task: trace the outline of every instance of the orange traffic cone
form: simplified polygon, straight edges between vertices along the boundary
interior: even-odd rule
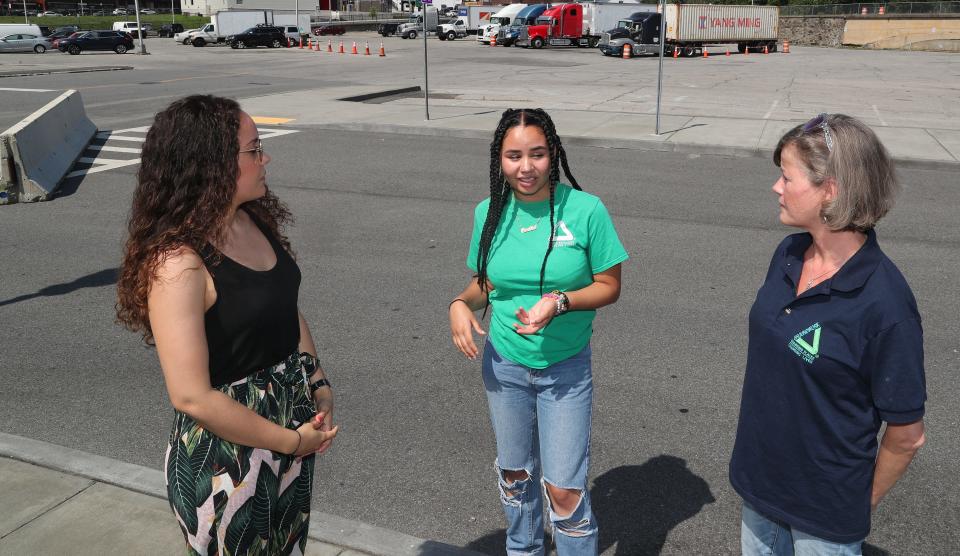
[[[287,46],[289,49],[292,45],[292,39],[291,41],[290,37],[287,37]]]
[[[321,50],[321,44],[319,39],[315,41],[315,50],[318,52],[322,51]]]
[[[299,48],[303,49],[304,45],[303,37],[301,37],[299,43]]]
[[[490,45],[491,47],[495,47],[497,43],[496,42],[496,35],[493,35],[491,38]]]
[[[379,55],[380,57],[384,57],[386,56],[385,51],[384,44],[382,40],[380,42]]]
[[[632,48],[630,44],[625,44],[623,47],[622,54],[622,58],[625,59],[630,59],[632,56]]]
[[[352,45],[352,47],[351,54],[355,55],[359,53],[358,52],[356,41],[354,41]]]
[[[673,58],[678,58],[679,54],[679,48],[677,47],[675,47],[673,53]]]
[[[327,52],[329,53],[333,53],[332,40],[333,39],[328,39],[328,45]]]
[[[728,47],[725,52],[726,57],[727,56],[730,56],[730,51]]]
[[[709,56],[708,50],[704,47],[703,50],[703,58],[708,58]]]
[[[767,45],[764,45],[764,48],[763,53],[765,54],[769,54],[769,50]]]
[[[744,51],[744,55],[749,55],[750,47],[750,45],[745,45]]]
[[[343,54],[345,53],[344,49],[344,45],[342,39],[339,44],[339,54]]]
[[[790,53],[790,44],[788,40],[784,40],[783,45],[783,53],[787,54]]]
[[[369,41],[365,42],[365,50],[364,55],[368,56],[371,55],[370,49],[369,46]]]

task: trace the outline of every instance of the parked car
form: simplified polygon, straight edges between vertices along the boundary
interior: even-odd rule
[[[399,26],[399,23],[381,23],[378,27],[377,32],[385,37],[395,35]]]
[[[174,37],[175,35],[184,31],[183,25],[178,23],[171,24],[166,24],[162,25],[158,33],[158,37]]]
[[[27,52],[32,51],[41,54],[52,48],[52,43],[46,38],[35,35],[23,34],[11,34],[0,39],[0,52]]]
[[[116,8],[110,13],[113,15],[128,15],[126,9],[122,8]]]
[[[183,45],[187,45],[191,44],[191,34],[200,30],[200,28],[196,28],[192,29],[187,29],[182,31],[178,33],[175,33],[173,37],[175,42],[182,43]]]
[[[84,31],[77,31],[65,37],[61,37],[53,40],[52,43],[53,47],[61,51],[61,52],[65,52],[65,49],[61,48],[61,44],[68,39],[75,38],[79,37],[80,35],[84,34]]]
[[[341,25],[331,24],[320,24],[313,27],[312,31],[315,36],[334,35],[343,35],[346,31],[345,27]]]
[[[62,39],[59,44],[58,49],[76,56],[83,51],[113,51],[119,54],[123,54],[135,47],[131,35],[122,31],[106,30],[97,30],[84,32],[78,36],[67,39]]]
[[[67,32],[68,35],[79,30],[79,26],[75,25],[67,25],[63,26],[57,27],[53,30],[53,34],[64,32]]]
[[[148,8],[140,9],[140,13],[143,15],[153,15],[157,14],[157,11]]]
[[[93,16],[104,16],[108,15],[106,11],[99,10],[88,14],[88,15]]]
[[[230,47],[235,49],[261,46],[265,46],[273,48],[279,48],[287,45],[287,40],[283,31],[279,27],[262,25],[250,28],[242,32],[235,35],[228,36],[225,41]]]
[[[38,14],[37,13],[37,17],[60,17],[63,15],[59,13],[52,11],[45,11]]]

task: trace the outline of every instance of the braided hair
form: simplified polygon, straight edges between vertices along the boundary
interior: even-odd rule
[[[489,293],[487,287],[487,270],[490,249],[505,206],[511,194],[511,190],[503,175],[501,164],[501,153],[504,138],[509,130],[517,126],[536,126],[542,130],[546,138],[550,159],[549,190],[550,212],[550,236],[540,271],[540,292],[542,296],[547,260],[553,248],[555,233],[555,194],[556,186],[560,179],[560,170],[562,166],[564,174],[574,189],[582,190],[570,171],[566,154],[551,118],[543,109],[508,109],[503,113],[490,146],[490,202],[486,218],[481,233],[477,258],[477,280],[482,292]]]

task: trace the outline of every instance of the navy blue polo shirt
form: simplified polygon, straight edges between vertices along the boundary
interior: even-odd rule
[[[870,231],[865,243],[832,278],[796,296],[804,253],[813,241],[809,233],[790,235],[779,245],[749,315],[749,346],[737,435],[730,465],[730,480],[735,490],[760,513],[784,522],[801,531],[837,543],[851,543],[864,539],[870,531],[870,504],[880,421],[904,425],[922,419],[926,397],[921,322],[912,291],[899,271],[878,246],[874,231]]]

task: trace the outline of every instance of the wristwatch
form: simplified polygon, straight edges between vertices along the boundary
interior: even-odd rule
[[[561,315],[569,310],[569,300],[564,292],[558,290],[554,290],[549,293],[542,296],[555,300],[556,304],[555,316]]]

